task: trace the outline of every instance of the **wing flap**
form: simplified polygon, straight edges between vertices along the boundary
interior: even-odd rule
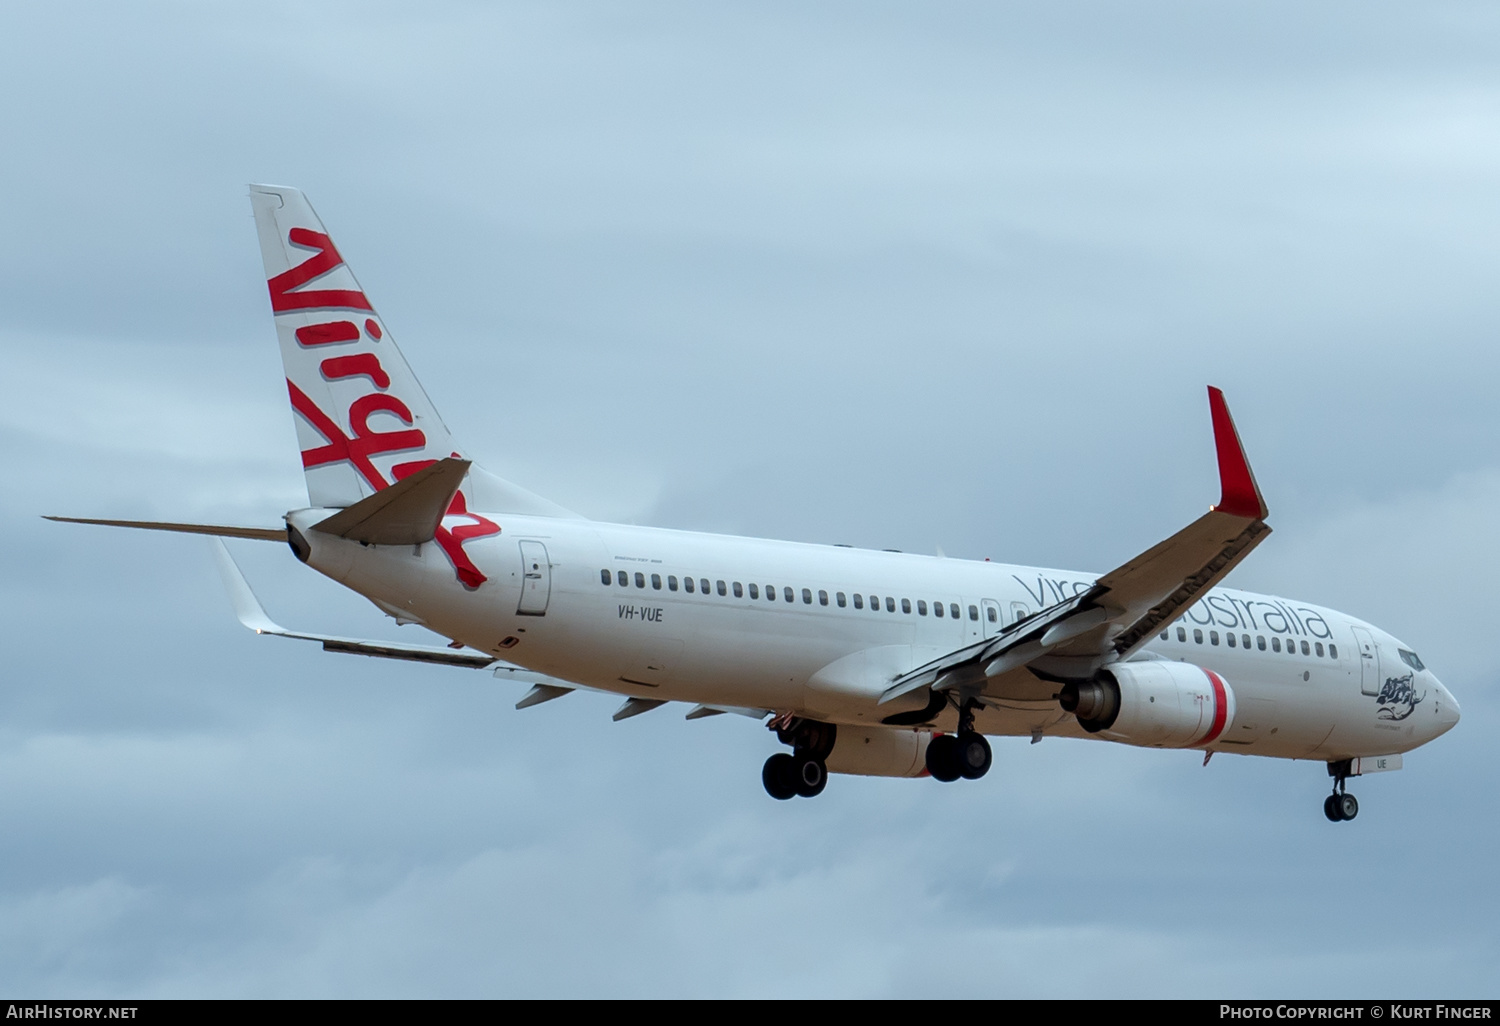
[[[1153,549],[1101,579],[1097,585],[1123,606],[1123,614],[1116,622],[1128,625],[1111,639],[1114,651],[1123,658],[1135,650],[1143,641],[1186,610],[1224,577],[1271,533],[1271,528],[1259,519],[1252,520],[1215,510]]]

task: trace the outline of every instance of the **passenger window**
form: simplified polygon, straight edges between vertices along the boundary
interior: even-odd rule
[[[1193,633],[1194,642],[1197,644],[1203,644],[1203,632],[1199,628],[1194,628]]]
[[[895,597],[887,596],[885,600],[886,608],[887,612],[895,613]]]
[[[859,593],[854,593],[853,598],[853,605],[855,609],[864,609],[863,596]]]
[[[1169,631],[1163,631],[1160,635],[1160,639],[1164,641],[1169,640]]]
[[[1271,650],[1278,653],[1281,651],[1281,645],[1279,637],[1273,636],[1271,639]]]
[[[748,584],[749,596],[752,599],[759,599],[760,595],[758,585],[754,583]]]
[[[705,579],[699,579],[700,590],[703,595],[710,595],[710,583],[708,579],[704,578]]]
[[[801,593],[804,604],[812,604],[812,595],[810,589],[806,588],[803,588]]]
[[[776,601],[776,587],[773,585],[767,585],[765,588],[765,596],[768,601]]]
[[[986,608],[986,612],[987,618],[990,623],[994,623],[998,622],[998,613],[995,607],[991,606]]]
[[[622,570],[618,572],[617,577],[618,583],[620,587],[627,587],[629,583],[627,572]]]
[[[741,582],[735,581],[732,585],[732,589],[734,597],[739,598],[743,597],[744,593]]]
[[[1306,656],[1311,654],[1309,644],[1305,639],[1301,643],[1301,650],[1303,655]]]
[[[1329,647],[1329,652],[1330,658],[1338,659],[1338,654],[1336,645],[1330,642]]]
[[[644,574],[640,572],[636,572],[634,575],[635,581],[635,586],[638,588],[645,588],[645,579]]]
[[[673,575],[669,575],[667,579],[669,591],[675,592],[678,591],[679,585],[678,579]]]
[[[1177,640],[1180,642],[1185,643],[1187,639],[1186,629],[1182,627],[1177,627]]]
[[[716,588],[718,596],[725,596],[727,592],[725,580],[718,580],[716,583]]]
[[[1265,651],[1267,647],[1265,637],[1258,635],[1256,639],[1258,650]]]
[[[911,613],[912,609],[911,601],[904,597],[901,601],[902,612],[909,615]]]
[[[839,608],[846,608],[846,594],[841,591],[836,593],[836,602]]]
[[[1226,639],[1228,647],[1234,648],[1237,647],[1237,637],[1232,633],[1227,633]]]
[[[970,603],[968,607],[968,613],[970,621],[979,621],[978,607]]]
[[[870,610],[872,611],[879,611],[880,605],[880,600],[878,596],[873,594],[869,596]]]
[[[652,574],[651,577],[652,588],[655,590],[661,590],[662,586],[662,579],[660,574]]]
[[[960,619],[960,609],[958,603],[949,603],[949,609],[951,618],[956,619]]]
[[[1242,647],[1248,650],[1251,646],[1250,636],[1246,634],[1241,635]]]
[[[783,597],[786,602],[790,603],[794,601],[794,595],[792,587],[783,587]]]
[[[601,581],[603,585],[607,586],[612,583],[612,577],[610,573],[607,569],[601,570]]]
[[[684,590],[688,593],[694,593],[695,589],[695,584],[694,579],[690,577],[686,577],[684,580]]]
[[[819,590],[818,594],[819,600],[819,604],[826,607],[829,603],[829,597],[826,590]]]
[[[917,600],[917,610],[919,615],[926,616],[928,612],[927,604],[925,600]]]
[[[1217,631],[1211,631],[1209,632],[1210,644],[1214,646],[1219,645],[1220,641],[1219,635]]]
[[[933,612],[936,617],[942,618],[944,615],[944,607],[943,602],[933,602]]]
[[[1320,642],[1315,642],[1315,649],[1316,655],[1320,658],[1324,656],[1324,645]]]

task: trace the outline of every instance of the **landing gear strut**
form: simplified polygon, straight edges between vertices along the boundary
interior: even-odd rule
[[[1359,807],[1357,799],[1345,791],[1345,782],[1352,768],[1351,759],[1328,763],[1328,772],[1334,779],[1333,792],[1324,800],[1324,811],[1326,818],[1333,822],[1352,820],[1357,816]]]
[[[777,717],[768,724],[782,743],[792,745],[793,753],[777,753],[768,758],[763,767],[762,782],[768,794],[778,800],[788,800],[795,796],[814,798],[826,788],[828,773],[825,760],[832,751],[836,736],[836,725],[786,715]]]
[[[986,774],[992,762],[992,752],[987,740],[974,727],[974,713],[979,704],[970,698],[960,705],[958,732],[953,735],[941,735],[933,738],[927,749],[926,764],[930,775],[939,781],[951,782],[960,778],[979,779]]]

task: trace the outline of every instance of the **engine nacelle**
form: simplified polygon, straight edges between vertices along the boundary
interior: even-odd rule
[[[926,749],[932,735],[928,732],[887,728],[868,728],[839,724],[837,730],[833,748],[824,761],[829,772],[845,774],[899,777],[918,777],[926,772]]]
[[[1083,684],[1066,684],[1058,698],[1064,710],[1075,714],[1082,729],[1107,739],[1138,746],[1179,748],[1204,747],[1218,739],[1234,723],[1235,697],[1230,685],[1216,673],[1193,664],[1163,661],[1115,663],[1099,671],[1094,680]]]

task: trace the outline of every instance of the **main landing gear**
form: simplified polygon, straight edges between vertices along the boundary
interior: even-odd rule
[[[1333,822],[1352,820],[1358,815],[1359,803],[1355,797],[1345,791],[1345,783],[1352,767],[1351,760],[1328,763],[1328,772],[1334,779],[1333,792],[1324,800],[1324,812],[1327,819]]]
[[[777,753],[767,759],[762,772],[763,785],[770,796],[778,800],[788,800],[794,797],[815,797],[825,789],[828,775],[825,760],[832,751],[836,737],[836,725],[810,720],[805,720],[786,714],[775,718],[768,724],[782,743],[792,745],[792,753]]]
[[[960,705],[958,733],[951,735],[940,735],[933,738],[927,749],[926,763],[929,774],[935,779],[945,782],[955,781],[961,777],[967,779],[978,779],[986,774],[992,764],[992,752],[987,740],[974,729],[974,711],[978,704],[971,699]]]

